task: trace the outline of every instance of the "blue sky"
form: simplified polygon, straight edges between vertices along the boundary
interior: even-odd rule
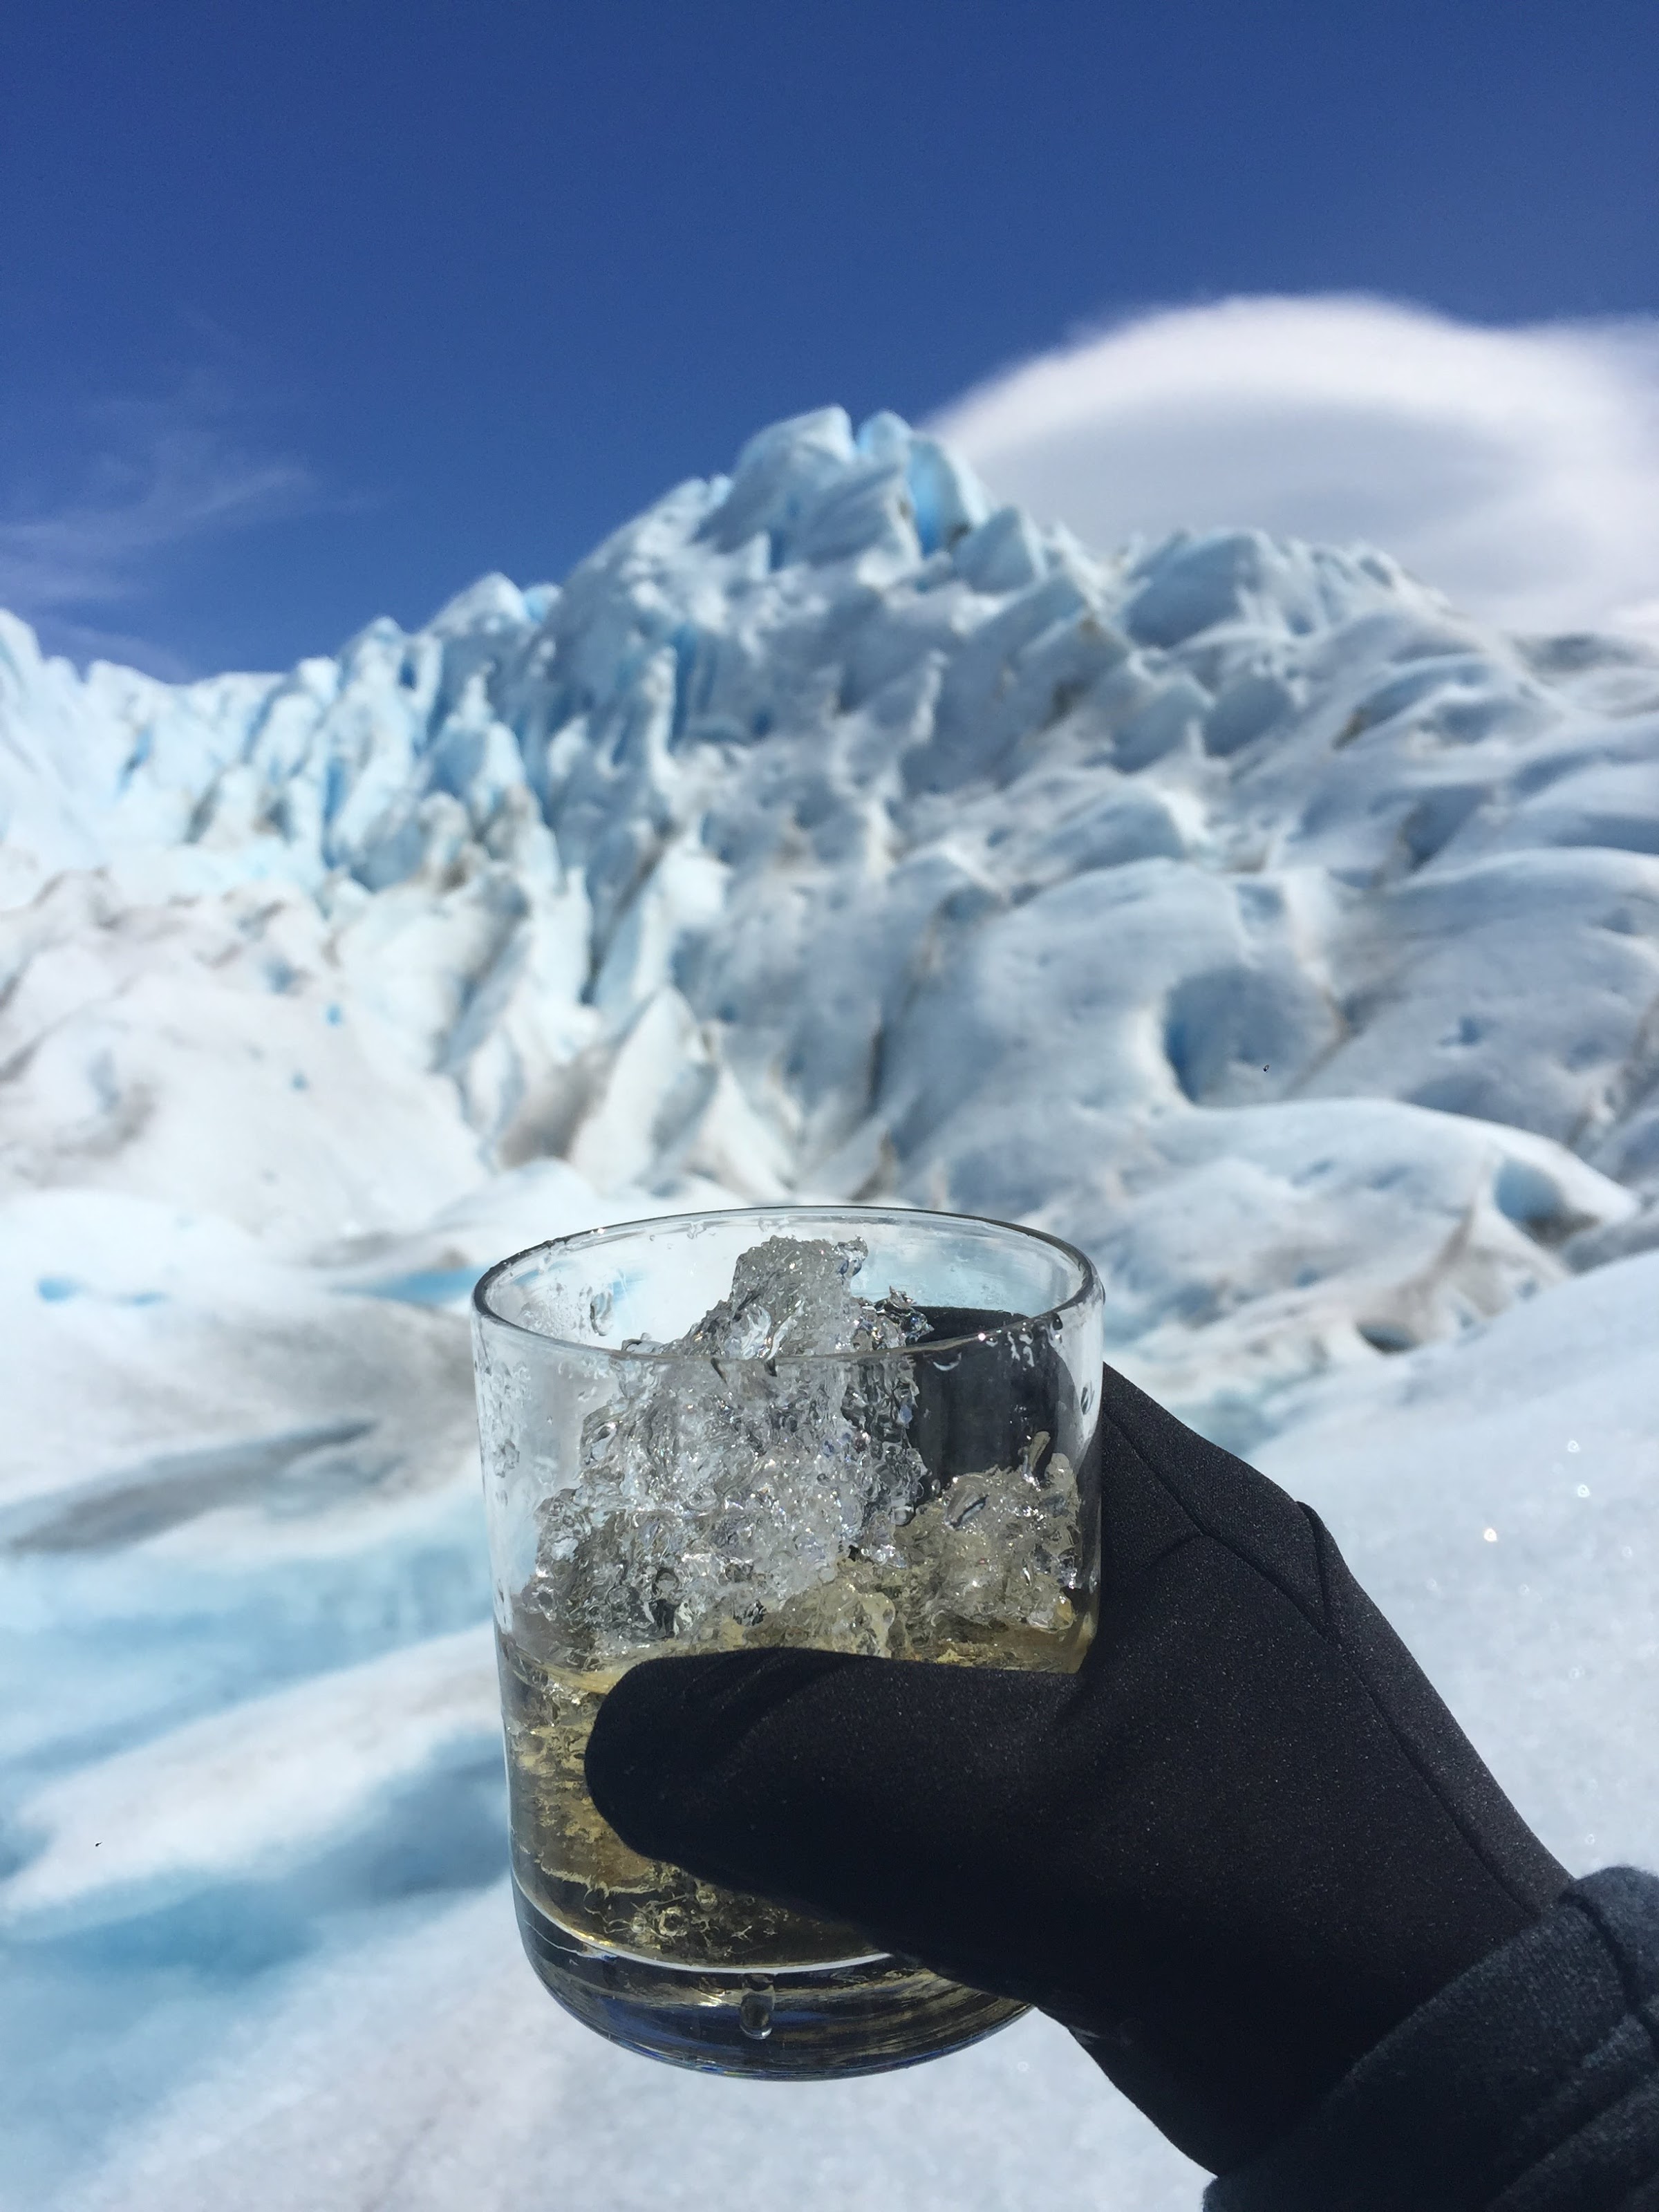
[[[0,33],[0,355],[8,396],[0,432],[0,592],[64,650],[106,650],[167,671],[286,664],[386,611],[413,623],[482,569],[556,578],[606,531],[677,479],[720,467],[761,422],[827,401],[927,416],[994,372],[1115,316],[1243,294],[1375,293],[1479,324],[1648,315],[1659,306],[1658,10],[1650,0],[1285,0],[1285,4],[1095,0],[1095,4],[607,0],[600,6],[160,0],[9,0]]]

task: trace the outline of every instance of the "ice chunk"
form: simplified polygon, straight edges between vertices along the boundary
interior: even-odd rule
[[[768,1240],[741,1256],[736,1265],[732,1291],[672,1348],[714,1356],[772,1359],[783,1356],[899,1349],[927,1335],[928,1322],[905,1293],[890,1289],[873,1303],[850,1288],[868,1254],[860,1239],[842,1243],[782,1237]]]
[[[1034,1657],[1073,1626],[1079,1571],[1080,1495],[1076,1471],[1064,1453],[1044,1454],[1050,1438],[1039,1431],[1017,1466],[957,1474],[897,1532],[896,1543],[906,1568],[899,1584],[901,1626],[905,1644],[918,1652],[960,1648],[994,1638],[1000,1663],[1012,1666],[1029,1648]]]
[[[778,1613],[833,1582],[854,1556],[890,1553],[897,1527],[925,1492],[927,1472],[908,1435],[917,1394],[908,1363],[881,1357],[925,1336],[928,1321],[901,1291],[869,1300],[853,1286],[866,1255],[862,1243],[774,1238],[738,1259],[731,1291],[675,1343],[630,1347],[653,1356],[620,1370],[616,1400],[586,1416],[581,1435],[580,1477],[543,1504],[536,1571],[522,1601],[527,1638],[545,1661],[592,1668],[667,1637],[690,1643],[732,1642]],[[875,1643],[879,1607],[847,1627],[855,1644]]]
[[[674,1344],[635,1348],[667,1356],[623,1371],[617,1400],[586,1417],[580,1477],[544,1502],[536,1571],[521,1600],[519,1631],[539,1660],[562,1667],[604,1668],[667,1638],[694,1644],[784,1642],[869,1653],[1054,1665],[1055,1641],[1078,1630],[1085,1515],[1076,1470],[1036,1420],[1045,1370],[1016,1322],[1012,1346],[993,1328],[965,1352],[955,1341],[965,1310],[939,1310],[939,1329],[901,1289],[868,1299],[856,1285],[866,1256],[862,1243],[773,1238],[738,1260],[731,1291]],[[890,1356],[940,1339],[936,1363]],[[974,1335],[999,1316],[973,1316]]]

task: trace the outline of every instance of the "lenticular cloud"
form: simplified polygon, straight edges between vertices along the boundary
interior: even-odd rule
[[[1659,1528],[1651,1452],[1659,1422],[1659,653],[1632,637],[1510,635],[1366,546],[1220,528],[1104,550],[1005,505],[938,439],[827,410],[762,432],[727,476],[682,485],[554,587],[485,579],[413,634],[387,621],[289,672],[173,685],[106,665],[80,676],[0,616],[0,2203],[35,2212],[402,2205],[415,2212],[714,2202],[760,2190],[813,2212],[866,2192],[974,2212],[1109,2191],[1124,2212],[1191,2204],[1195,2178],[1043,2021],[913,2076],[793,2093],[686,2079],[617,2052],[558,2015],[513,1954],[464,1301],[484,1265],[538,1238],[630,1215],[791,1195],[915,1203],[1022,1218],[1084,1243],[1101,1266],[1114,1361],[1314,1498],[1548,1844],[1572,1868],[1659,1855]],[[1473,483],[1479,406],[1473,382],[1432,419]],[[1440,344],[1441,327],[1354,307],[1352,327]],[[1540,373],[1517,417],[1532,442],[1561,387]],[[1426,528],[1409,437],[1398,522]],[[977,420],[1018,425],[1015,384]],[[1063,397],[1074,362],[1029,373]]]
[[[971,459],[997,491],[1102,544],[1173,529],[1249,524],[1310,538],[1377,542],[1476,613],[1515,629],[1659,626],[1659,328],[1648,322],[1487,329],[1375,298],[1261,298],[1153,313],[1018,366],[951,405],[933,426]]]

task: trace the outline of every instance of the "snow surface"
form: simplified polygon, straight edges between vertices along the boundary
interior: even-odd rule
[[[488,1261],[566,1228],[728,1199],[889,1197],[1027,1218],[1084,1241],[1102,1265],[1115,1358],[1317,1504],[1548,1843],[1573,1867],[1659,1856],[1659,655],[1616,638],[1508,639],[1469,622],[1382,555],[1222,533],[1100,556],[1003,508],[934,441],[830,410],[763,432],[727,477],[679,487],[555,588],[484,579],[414,635],[378,622],[331,659],[176,687],[100,665],[81,678],[0,616],[0,1297],[8,1412],[0,1450],[0,2202],[21,2207],[698,2205],[757,2188],[811,2207],[878,2201],[1000,2212],[1048,2191],[1146,2211],[1195,2201],[1197,2178],[1043,2021],[916,2074],[818,2090],[703,2082],[623,2056],[562,2018],[520,1963],[503,1887],[500,1762],[462,1300]]]

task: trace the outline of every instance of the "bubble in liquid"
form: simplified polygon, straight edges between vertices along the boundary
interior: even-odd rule
[[[749,1974],[744,1977],[745,1990],[738,2007],[738,2023],[742,2033],[752,2040],[765,2040],[773,2032],[774,1990],[769,1977],[759,1974]]]

